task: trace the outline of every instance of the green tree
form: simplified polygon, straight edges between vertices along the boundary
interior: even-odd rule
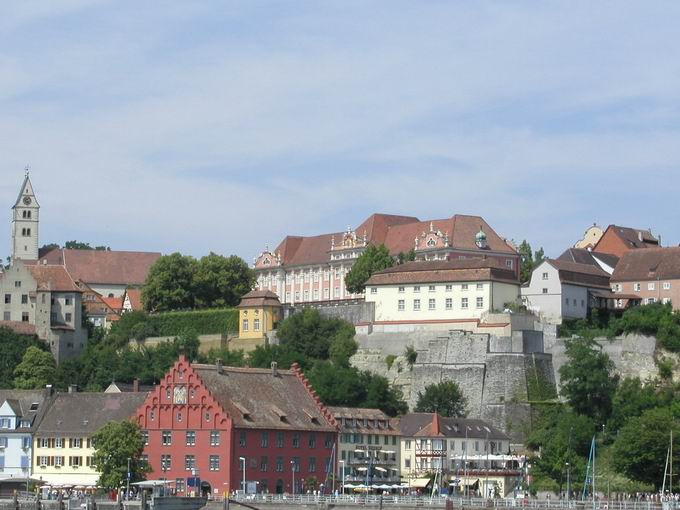
[[[31,346],[27,348],[20,364],[16,366],[14,373],[14,386],[19,389],[35,389],[44,388],[46,384],[53,384],[56,374],[56,366],[55,361],[51,353],[45,351],[35,346]]]
[[[197,270],[197,262],[192,256],[184,256],[179,253],[174,253],[159,258],[150,269],[147,279],[142,289],[142,300],[145,310],[153,312],[187,309],[191,309],[195,306],[194,276]]]
[[[594,340],[582,338],[573,338],[565,341],[566,353],[568,360],[560,369],[562,392],[576,412],[593,418],[600,424],[605,424],[612,411],[612,401],[618,385],[618,376],[614,374],[614,365],[608,355],[602,351]]]
[[[665,462],[670,441],[670,433],[672,429],[675,437],[680,436],[680,426],[677,420],[673,420],[670,408],[654,408],[646,411],[640,416],[632,418],[627,423],[620,431],[613,445],[613,452],[612,459],[615,469],[633,479],[654,484],[659,486],[663,480]],[[680,458],[674,454],[673,471],[677,473],[680,468]]]
[[[460,417],[466,416],[467,412],[467,401],[457,383],[453,381],[444,381],[439,383],[426,386],[424,392],[418,392],[417,402],[415,407],[415,411],[420,412],[437,412],[443,416]]]
[[[526,282],[530,280],[532,271],[545,259],[543,247],[536,252],[532,251],[531,245],[525,240],[523,240],[519,247],[518,251],[520,256],[520,277],[522,282]]]
[[[411,248],[408,252],[400,252],[397,256],[397,263],[399,264],[403,264],[407,262],[415,261],[416,259],[416,255],[415,248]]]
[[[92,250],[93,249],[89,243],[82,242],[74,240],[70,240],[72,241],[67,241],[64,246],[65,249],[88,250]]]
[[[389,253],[389,249],[382,243],[380,246],[369,245],[363,253],[358,257],[350,270],[345,277],[345,283],[349,292],[354,293],[359,293],[364,291],[366,281],[370,278],[373,273],[393,266],[395,262],[394,258]]]
[[[49,243],[40,247],[39,251],[41,254],[50,252],[51,251],[55,249],[59,249],[60,245],[56,243]]]
[[[33,346],[42,350],[46,349],[44,342],[40,341],[36,336],[20,335],[5,327],[0,327],[0,388],[6,389],[14,387],[14,369],[20,364],[25,353],[29,347]]]
[[[398,387],[391,385],[385,377],[366,371],[362,371],[360,375],[360,379],[366,391],[366,393],[360,405],[366,408],[378,408],[390,416],[395,416],[404,414],[408,412],[408,407],[406,403],[403,399],[403,393]]]
[[[150,470],[149,465],[141,460],[144,448],[144,439],[139,425],[131,421],[109,422],[92,436],[95,450],[93,457],[93,462],[100,472],[99,485],[109,489],[121,487],[127,481],[128,459],[130,463],[130,479],[131,483],[144,480],[146,475]]]
[[[277,332],[281,345],[286,347],[290,350],[300,353],[308,357],[326,360],[331,356],[331,348],[336,342],[345,344],[343,346],[337,345],[335,352],[337,362],[337,354],[341,351],[353,354],[349,341],[353,342],[355,332],[353,324],[338,318],[327,318],[320,315],[319,310],[308,308],[292,315],[280,323]]]
[[[660,405],[660,399],[657,395],[653,384],[642,384],[641,379],[637,378],[626,378],[621,381],[613,398],[612,405],[612,413],[606,429],[616,432],[631,418],[640,416],[645,411],[656,407]]]
[[[195,273],[193,277],[193,287],[195,294],[195,304],[197,308],[207,308],[233,306],[238,305],[242,296],[251,290],[255,283],[255,273],[244,260],[237,256],[224,257],[211,252],[209,255],[203,257],[198,261]]]

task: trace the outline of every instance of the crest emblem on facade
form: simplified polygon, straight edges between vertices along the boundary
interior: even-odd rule
[[[183,405],[187,403],[187,390],[186,386],[175,386],[174,389],[173,399],[173,403]]]
[[[435,229],[433,224],[431,221],[429,231],[423,232],[420,236],[415,238],[415,250],[433,249],[440,248],[447,248],[450,246],[449,242],[448,233],[443,232],[439,229]]]

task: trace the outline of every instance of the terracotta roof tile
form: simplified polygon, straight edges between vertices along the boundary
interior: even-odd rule
[[[33,265],[25,265],[37,282],[37,290],[45,290],[61,292],[82,292],[66,269],[61,265],[52,265],[40,263]]]
[[[474,281],[501,281],[513,283],[518,283],[514,272],[501,267],[497,261],[493,259],[474,258],[438,261],[415,261],[393,267],[373,274],[366,283],[366,285],[393,285],[411,283],[457,282]]]
[[[260,306],[281,306],[278,296],[274,292],[267,290],[253,290],[243,296],[237,308]]]
[[[143,310],[143,306],[141,298],[142,293],[141,289],[135,288],[129,288],[125,290],[129,300],[133,311]]]
[[[0,321],[0,327],[3,327],[9,329],[15,333],[22,335],[32,336],[37,334],[35,325],[26,322],[14,321]]]
[[[446,417],[439,416],[439,434],[436,433],[436,428],[433,424],[433,413],[410,413],[401,417],[400,422],[400,429],[403,436],[408,437],[450,437],[457,438],[466,437],[466,429],[468,438],[486,438],[488,433],[489,440],[509,440],[507,435],[490,424],[482,420],[462,418]]]
[[[223,367],[221,374],[215,365],[192,364],[193,368],[219,403],[231,416],[236,427],[323,431],[334,431],[335,427],[327,420],[321,410],[320,406],[311,395],[297,375],[291,370],[277,370],[276,375],[269,369]]]
[[[680,279],[680,247],[667,247],[663,248],[653,248],[642,250],[631,250],[625,253],[619,262],[612,276],[612,281],[630,281],[663,280]]]
[[[105,284],[140,285],[144,283],[151,267],[162,254],[154,252],[141,252],[119,251],[61,249],[55,249],[46,254],[41,260],[47,260],[49,264],[64,265],[74,279],[91,284]]]

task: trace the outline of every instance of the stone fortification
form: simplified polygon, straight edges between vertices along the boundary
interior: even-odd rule
[[[386,376],[393,383],[400,386],[410,407],[414,407],[419,394],[428,385],[450,380],[458,383],[467,399],[470,417],[486,419],[509,434],[515,442],[521,442],[530,419],[527,389],[528,378],[540,373],[547,381],[555,382],[550,355],[543,352],[542,332],[533,330],[514,330],[510,336],[502,336],[458,330],[442,331],[431,331],[421,330],[404,333],[397,332],[387,333],[358,334],[356,338],[361,348],[352,359],[353,366]],[[416,362],[410,367],[404,356],[407,346],[413,346],[418,354]]]

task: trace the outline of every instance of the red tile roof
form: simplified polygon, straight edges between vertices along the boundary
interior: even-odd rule
[[[468,250],[483,253],[489,251],[506,253],[516,255],[516,251],[487,224],[480,216],[456,215],[446,219],[421,221],[414,217],[382,214],[373,214],[355,229],[357,237],[362,238],[365,234],[368,242],[376,245],[385,244],[393,255],[411,250],[415,245],[415,238],[430,230],[430,226],[448,236],[450,246],[455,249]],[[306,237],[300,236],[287,236],[275,250],[280,254],[283,265],[292,266],[326,263],[330,260],[331,242],[334,238],[336,246],[340,245],[344,232],[332,233]],[[480,249],[475,243],[475,236],[481,227],[486,232],[488,249]]]
[[[680,247],[666,247],[664,248],[653,248],[642,250],[631,250],[625,253],[617,265],[612,277],[612,281],[639,281],[680,279]]]
[[[611,232],[621,239],[627,247],[631,249],[638,248],[648,248],[659,247],[659,240],[651,232],[651,230],[638,229],[613,225],[609,225],[606,230],[601,239],[604,238],[606,233]],[[597,243],[593,250],[597,251]]]
[[[558,270],[560,281],[568,284],[589,287],[597,287],[605,289],[610,289],[610,275],[599,267],[588,264],[577,263],[556,259],[545,259],[548,263]]]
[[[141,293],[142,293],[141,289],[135,288],[129,288],[125,291],[128,297],[133,311],[143,310],[143,306],[141,298]]]
[[[41,260],[47,260],[49,264],[64,265],[74,279],[91,284],[104,284],[143,285],[151,267],[162,254],[154,252],[141,252],[119,251],[61,249],[55,249],[46,254]]]
[[[39,263],[32,265],[25,265],[37,283],[37,290],[46,290],[60,292],[83,292],[76,284],[63,265],[52,265]]]
[[[35,325],[26,322],[14,321],[0,321],[0,327],[7,328],[18,334],[31,336],[36,335],[36,329]]]
[[[474,281],[499,281],[513,283],[517,283],[516,275],[513,271],[503,268],[495,259],[481,258],[460,259],[437,261],[415,261],[396,266],[374,273],[366,283],[366,285],[393,285],[411,283],[459,282]]]
[[[253,290],[243,296],[238,306],[236,307],[240,308],[258,306],[281,306],[278,296],[274,292],[267,290]]]

